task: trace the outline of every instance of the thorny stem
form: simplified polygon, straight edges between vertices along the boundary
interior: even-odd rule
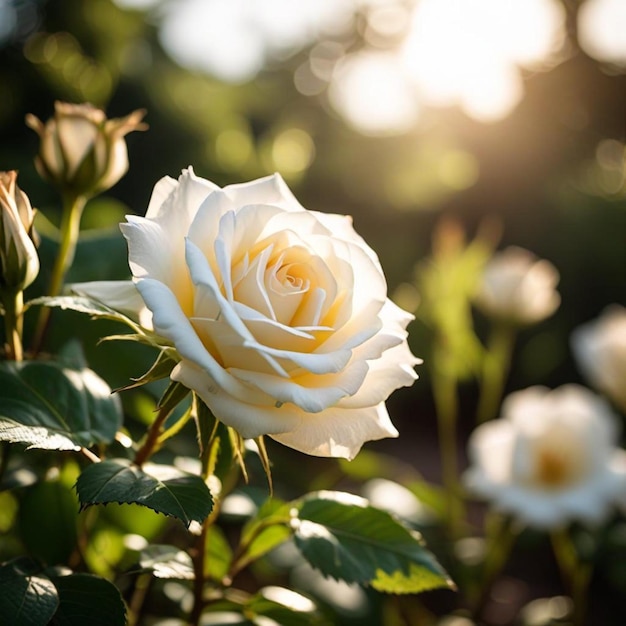
[[[147,432],[145,440],[135,454],[134,464],[140,467],[146,462],[155,450],[157,446],[163,427],[164,423],[171,411],[168,407],[164,407],[159,409],[157,416]]]
[[[503,389],[509,372],[515,337],[515,330],[508,325],[498,324],[493,330],[489,343],[488,351],[484,358],[482,377],[482,385],[477,412],[477,424],[482,423],[495,417],[502,398]]]
[[[85,195],[65,196],[63,202],[63,210],[60,228],[61,238],[59,248],[52,272],[51,279],[48,289],[48,296],[55,296],[59,294],[63,285],[66,274],[73,261],[79,236],[80,222],[87,199]],[[49,324],[51,309],[47,307],[42,307],[40,313],[33,341],[33,352],[36,354],[41,350]]]

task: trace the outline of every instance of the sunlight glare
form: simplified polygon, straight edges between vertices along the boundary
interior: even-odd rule
[[[469,3],[459,0],[421,0],[415,10],[410,30],[401,52],[401,59],[417,83],[425,100],[437,106],[457,104],[471,116],[484,121],[500,119],[509,113],[521,99],[523,91],[522,80],[517,64],[537,64],[562,45],[564,12],[562,6],[554,0],[479,0]]]
[[[418,107],[416,95],[395,56],[389,53],[361,52],[344,58],[337,65],[330,87],[329,96],[334,108],[348,120],[353,126],[364,134],[375,135],[405,132],[414,124],[418,116]]]
[[[586,0],[580,7],[578,15],[578,36],[580,45],[589,55],[598,60],[626,66],[626,0]]]

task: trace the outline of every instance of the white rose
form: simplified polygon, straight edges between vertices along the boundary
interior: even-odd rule
[[[398,436],[383,403],[395,388],[411,385],[417,377],[413,368],[419,362],[408,349],[405,327],[413,317],[388,300],[384,275],[375,254],[354,230],[349,217],[304,210],[278,175],[221,189],[187,169],[177,181],[167,176],[156,184],[145,218],[132,216],[121,227],[129,247],[129,263],[140,298],[125,283],[87,283],[74,289],[121,310],[131,311],[147,325],[151,314],[154,331],[174,343],[180,358],[170,377],[195,391],[219,419],[248,439],[268,434],[281,443],[312,455],[353,457],[365,441]]]
[[[606,516],[612,504],[619,505],[626,495],[626,451],[617,448],[618,434],[617,419],[604,399],[577,385],[566,385],[552,391],[542,387],[532,387],[509,395],[503,404],[501,418],[481,425],[471,435],[468,445],[471,466],[464,475],[465,484],[474,493],[490,501],[495,508],[512,515],[528,525],[546,529],[561,526],[571,521],[599,522]]]
[[[550,316],[560,305],[560,297],[555,288],[559,278],[559,273],[549,261],[538,259],[528,250],[517,247],[510,247],[496,255],[487,263],[476,296],[476,304],[486,315],[517,325],[524,325],[536,323]]]
[[[605,309],[597,319],[581,326],[573,332],[571,340],[573,351],[580,369],[592,385],[612,399],[622,410],[626,413],[626,307],[617,304],[613,304]]]

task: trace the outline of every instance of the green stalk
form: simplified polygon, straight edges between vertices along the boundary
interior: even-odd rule
[[[23,304],[23,293],[21,290],[14,293],[12,297],[5,297],[4,305],[5,311],[4,321],[6,334],[6,339],[8,348],[7,353],[8,360],[19,361],[23,361],[23,349],[22,338],[23,318],[22,314]]]
[[[479,618],[488,600],[492,586],[508,559],[515,542],[518,533],[514,531],[510,518],[499,516],[490,524],[485,524],[486,553],[482,566],[482,573],[477,592],[470,600],[470,607],[472,615],[475,619]]]
[[[482,376],[482,383],[477,412],[477,423],[480,424],[495,417],[502,399],[503,391],[510,368],[513,349],[515,341],[515,329],[508,324],[497,324],[493,329],[490,339],[487,353],[484,358]]]
[[[455,538],[459,532],[460,521],[463,514],[463,508],[458,480],[457,439],[457,424],[458,408],[457,381],[455,377],[448,374],[445,367],[441,367],[441,359],[435,358],[432,386],[437,417],[439,442],[442,470],[442,482],[446,493],[447,503],[447,524],[451,538]]]
[[[62,288],[66,274],[73,262],[79,235],[81,217],[88,198],[84,195],[70,195],[64,197],[62,217],[60,228],[61,238],[59,248],[52,272],[51,279],[48,289],[48,296],[55,296],[59,294]],[[38,320],[33,341],[33,352],[36,354],[41,350],[49,323],[51,309],[47,307],[42,307]]]
[[[588,589],[592,573],[592,565],[579,559],[574,543],[566,529],[555,530],[551,535],[552,545],[556,560],[565,583],[569,588],[573,604],[572,626],[584,626],[587,608]]]

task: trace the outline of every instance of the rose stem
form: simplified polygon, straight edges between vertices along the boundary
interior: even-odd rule
[[[5,325],[7,344],[8,345],[7,356],[9,360],[19,361],[23,361],[22,330],[22,325],[23,291],[18,291],[11,297],[5,298],[4,306],[5,310]]]
[[[441,365],[446,360],[434,357],[435,366],[432,385],[437,416],[442,472],[442,482],[447,496],[447,522],[449,533],[453,539],[458,533],[459,520],[462,513],[462,504],[459,497],[456,428],[458,408],[458,401],[455,377],[448,374]],[[444,356],[440,353],[440,357]]]
[[[158,442],[164,423],[172,410],[168,407],[161,407],[154,421],[151,425],[148,431],[145,439],[143,443],[137,451],[133,463],[140,467],[146,462],[153,452]]]
[[[48,295],[52,297],[60,293],[67,272],[73,261],[79,236],[80,224],[81,217],[88,197],[80,194],[64,196],[62,216],[60,228],[61,238],[59,248],[52,272],[50,284],[48,290]],[[42,307],[40,313],[33,341],[33,351],[35,355],[41,350],[49,324],[51,309],[47,307]]]
[[[514,330],[509,325],[503,324],[497,324],[491,334],[488,350],[484,357],[482,376],[482,385],[477,412],[477,423],[479,424],[495,417],[501,400],[504,387],[509,371],[515,338]]]
[[[592,572],[592,564],[582,562],[577,553],[575,545],[566,529],[562,529],[552,532],[551,537],[554,554],[565,583],[569,585],[573,604],[572,626],[584,626],[587,608],[587,592]]]

